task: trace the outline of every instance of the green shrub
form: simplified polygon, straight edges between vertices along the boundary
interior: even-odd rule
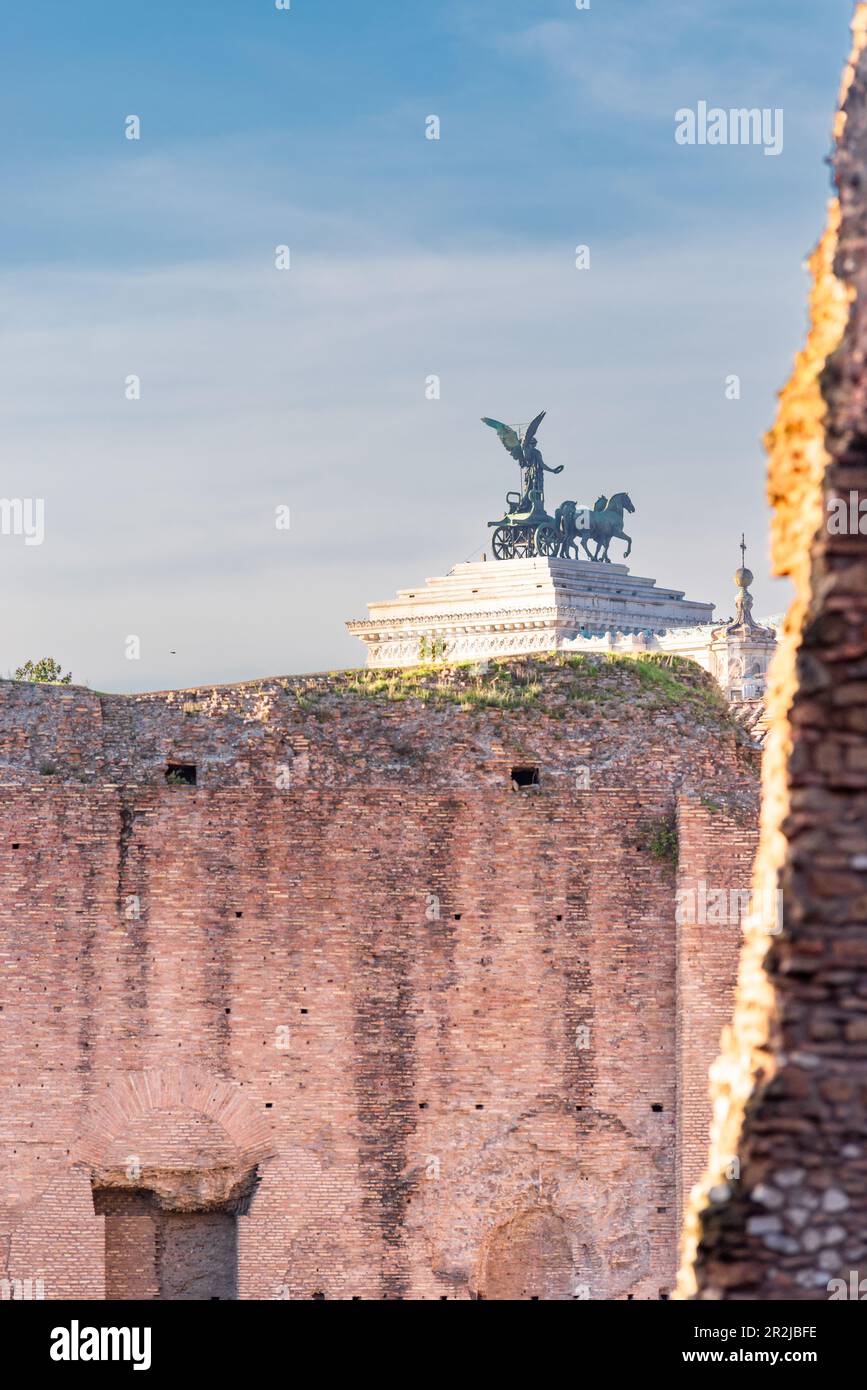
[[[15,671],[13,679],[17,681],[23,681],[39,683],[47,683],[68,684],[72,681],[71,673],[62,674],[62,669],[59,663],[52,658],[43,658],[35,662],[28,660]]]
[[[673,866],[677,866],[679,854],[679,843],[676,819],[674,813],[651,822],[647,828],[649,833],[646,844],[648,851],[658,859]]]

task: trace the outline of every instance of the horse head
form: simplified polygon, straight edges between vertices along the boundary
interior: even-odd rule
[[[610,509],[624,510],[630,513],[635,513],[635,508],[629,496],[626,492],[621,492],[612,496],[609,500],[608,505]]]

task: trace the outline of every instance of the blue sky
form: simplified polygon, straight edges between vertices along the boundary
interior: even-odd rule
[[[269,1],[67,5],[50,1],[4,14],[1,163],[6,194],[0,214],[0,395],[5,423],[3,496],[45,497],[46,539],[38,548],[0,536],[5,670],[49,651],[99,689],[148,689],[358,664],[364,653],[341,625],[378,600],[483,549],[514,468],[479,416],[521,420],[548,409],[540,440],[548,463],[566,465],[549,500],[628,490],[636,505],[632,569],[730,612],[740,530],[747,530],[758,613],[782,608],[787,587],[768,577],[762,436],[805,328],[804,258],[824,223],[830,124],[848,39],[851,0],[592,0],[589,12],[566,0],[465,0],[437,5],[298,0],[284,13]],[[779,159],[751,147],[681,147],[674,141],[674,111],[697,104],[783,108],[786,140]],[[275,245],[291,246],[292,270],[274,270]],[[591,270],[575,271],[574,246],[591,245]],[[291,531],[274,529],[274,508],[291,506]],[[141,117],[141,140],[123,138],[128,114]],[[741,376],[741,400],[725,399],[727,374]],[[440,116],[441,140],[423,138],[427,115]],[[125,400],[124,380],[140,375],[141,400]],[[141,637],[141,660],[124,658],[128,635]],[[425,379],[440,376],[440,400],[425,399]]]

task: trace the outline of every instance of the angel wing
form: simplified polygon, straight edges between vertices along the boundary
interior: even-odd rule
[[[531,423],[527,428],[524,435],[524,442],[535,439],[536,433],[547,412],[543,410]]]
[[[502,444],[513,457],[517,457],[518,461],[522,461],[523,456],[521,452],[521,439],[514,429],[508,425],[487,417],[481,417],[483,423],[496,430]]]

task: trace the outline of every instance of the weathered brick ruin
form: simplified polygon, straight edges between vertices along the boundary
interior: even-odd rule
[[[828,230],[813,257],[812,328],[781,401],[778,421],[769,438],[774,561],[778,573],[791,575],[797,589],[784,644],[772,667],[760,845],[755,882],[783,890],[784,930],[770,939],[759,916],[747,925],[734,1020],[714,1072],[715,1129],[709,1167],[690,1207],[679,1288],[680,1297],[778,1300],[865,1297],[867,1269],[867,520],[867,252],[867,6],[859,5],[854,22],[855,46],[844,80],[833,165],[839,196],[831,205]],[[830,523],[841,508],[847,524]]]
[[[184,692],[115,697],[72,687],[0,683],[0,1079],[0,1270],[7,1291],[42,1282],[46,1298],[661,1298],[673,1289],[681,1197],[699,1175],[707,1144],[706,1070],[731,1007],[739,923],[707,903],[747,886],[756,837],[757,753],[707,677],[693,665],[555,657],[495,662],[489,670],[286,678]],[[692,901],[702,922],[676,919],[676,902]]]

